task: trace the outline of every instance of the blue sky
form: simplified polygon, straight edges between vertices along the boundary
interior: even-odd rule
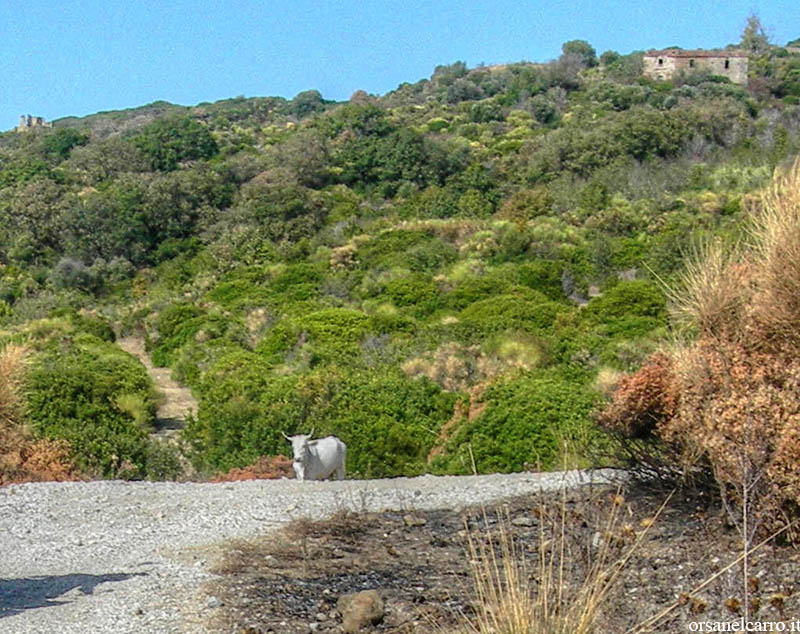
[[[783,44],[800,36],[800,2],[796,0],[691,0],[550,1],[501,0],[481,1],[299,0],[59,0],[0,0],[0,131],[15,126],[21,113],[43,116],[49,119],[138,106],[160,99],[185,105],[237,96],[281,96],[290,98],[302,90],[317,89],[328,99],[345,100],[359,88],[378,95],[430,75],[436,65],[462,60],[470,66],[526,60],[545,61],[558,57],[563,41],[585,39],[600,53],[609,49],[624,53],[656,47],[713,48],[737,42],[749,14],[757,13],[774,43]]]

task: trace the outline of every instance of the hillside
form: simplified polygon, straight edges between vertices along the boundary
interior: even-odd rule
[[[377,97],[359,91],[346,103],[329,102],[313,89],[291,99],[242,97],[189,107],[157,102],[140,108],[58,120],[52,129],[0,135],[0,342],[8,372],[0,396],[0,452],[4,480],[78,476],[168,479],[182,477],[179,451],[150,437],[158,405],[156,391],[142,363],[115,345],[116,336],[141,335],[154,365],[171,369],[173,379],[190,388],[199,405],[181,433],[182,450],[203,475],[217,474],[289,451],[282,433],[336,434],[348,444],[348,473],[356,477],[501,472],[591,465],[608,445],[591,414],[613,391],[623,373],[635,371],[671,333],[664,286],[679,281],[687,252],[705,239],[733,243],[745,236],[742,222],[751,199],[800,151],[800,53],[775,46],[752,54],[747,87],[701,71],[658,82],[642,77],[642,54],[596,53],[586,42],[575,41],[552,63],[469,68],[462,62],[437,67],[431,77]]]

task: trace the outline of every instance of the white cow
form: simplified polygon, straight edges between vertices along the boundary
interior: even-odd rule
[[[345,476],[346,445],[341,440],[334,436],[311,440],[313,434],[305,435],[283,436],[292,444],[293,452],[293,467],[298,481],[311,480],[322,480],[330,477],[335,474],[335,479],[342,480]]]

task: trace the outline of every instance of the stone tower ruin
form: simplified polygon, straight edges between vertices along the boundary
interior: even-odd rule
[[[52,123],[46,122],[44,118],[39,116],[34,116],[27,114],[29,115],[21,115],[19,124],[16,129],[17,132],[24,132],[42,128],[52,128]]]

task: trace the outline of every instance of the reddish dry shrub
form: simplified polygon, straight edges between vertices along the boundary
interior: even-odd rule
[[[764,527],[782,521],[800,507],[800,291],[800,159],[790,172],[777,176],[774,185],[758,198],[756,207],[751,210],[753,243],[746,249],[728,256],[716,246],[705,251],[702,260],[688,265],[682,289],[674,297],[679,318],[699,335],[692,344],[674,348],[666,357],[651,359],[638,373],[624,380],[598,420],[609,429],[640,437],[652,434],[664,445],[677,450],[673,452],[684,470],[708,464],[734,521],[741,524],[749,541],[759,526]]]
[[[242,468],[234,468],[224,474],[219,474],[210,480],[213,482],[219,482],[238,481],[258,479],[276,479],[293,477],[294,473],[291,460],[285,456],[281,455],[275,456],[262,456],[252,465]]]
[[[34,441],[25,441],[13,451],[7,453],[0,458],[0,485],[27,482],[74,481],[82,479],[81,474],[72,462],[70,456],[71,452],[69,444],[62,440],[41,439]]]
[[[620,382],[610,402],[597,416],[598,423],[607,428],[634,438],[649,438],[655,433],[657,426],[662,425],[674,415],[677,403],[677,391],[670,358],[664,352],[656,352],[649,356],[642,367],[634,374],[624,377]]]
[[[741,343],[700,340],[682,354],[677,363],[680,401],[676,414],[660,430],[661,439],[680,444],[707,458],[724,493],[740,503],[745,486],[751,495],[756,497],[759,512],[769,514],[800,498],[800,361],[791,354],[780,355],[755,350]]]

